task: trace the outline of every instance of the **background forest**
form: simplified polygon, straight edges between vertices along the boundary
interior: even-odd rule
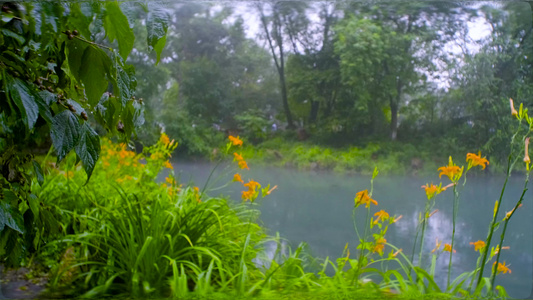
[[[258,157],[270,161],[282,161],[286,165],[313,168],[361,169],[371,171],[371,167],[330,162],[352,152],[378,160],[386,160],[391,170],[408,171],[434,167],[433,158],[479,149],[488,154],[494,169],[504,159],[509,131],[508,99],[513,98],[529,106],[532,93],[532,16],[529,2],[462,4],[458,3],[408,2],[369,5],[357,2],[299,2],[223,3],[177,3],[167,9],[172,16],[165,48],[161,55],[161,62],[153,69],[154,58],[148,55],[142,45],[136,45],[129,60],[138,72],[138,97],[150,99],[146,107],[146,124],[139,133],[140,141],[153,143],[162,129],[179,142],[178,152],[189,155],[212,155],[214,145],[220,145],[226,133],[237,134],[256,146]],[[312,151],[323,153],[313,157]],[[328,153],[336,157],[328,159]]]

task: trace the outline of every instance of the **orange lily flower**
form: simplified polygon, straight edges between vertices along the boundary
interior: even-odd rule
[[[358,206],[361,204],[365,204],[367,208],[370,206],[370,202],[371,203],[375,205],[378,205],[377,200],[376,202],[373,198],[372,200],[368,194],[368,190],[364,190],[357,193],[356,194],[355,201],[355,205]]]
[[[381,237],[377,239],[376,244],[372,249],[372,252],[374,253],[376,252],[380,254],[378,255],[382,255],[383,253],[384,247],[387,240],[385,238]]]
[[[443,252],[444,251],[451,252],[452,250],[451,244],[447,244],[447,242],[444,246]],[[453,253],[456,253],[456,251],[454,248]]]
[[[246,162],[247,161],[241,160],[238,163],[239,167],[242,169],[248,169],[249,171],[249,168]]]
[[[504,274],[508,272],[509,274],[513,273],[511,271],[511,269],[507,268],[510,266],[505,264],[505,260],[503,263],[498,263],[497,270],[497,274],[500,274],[502,271]],[[495,262],[494,261],[493,266],[497,263]]]
[[[380,210],[373,215],[378,217],[376,219],[373,223],[373,224],[377,224],[380,220],[383,221],[390,218],[389,214],[383,210]]]
[[[253,197],[254,193],[254,191],[244,191],[240,192],[242,193],[242,199],[246,201],[246,200],[250,200],[251,201]]]
[[[235,152],[233,153],[234,155],[234,159],[238,161],[244,160],[243,159],[243,157],[239,154]]]
[[[479,251],[484,249],[486,245],[484,241],[479,240],[475,242],[470,242],[470,245],[474,245],[475,247],[474,251]]]
[[[445,188],[442,188],[442,183],[437,186],[432,183],[433,184],[427,184],[420,187],[426,190],[425,191],[428,199],[428,200],[433,198],[436,194],[440,194],[441,192],[445,190]]]
[[[261,185],[257,182],[253,180],[249,180],[249,182],[244,184],[244,186],[248,188],[250,190],[256,191],[255,190],[257,189],[255,188]]]
[[[479,151],[477,155],[473,153],[468,153],[466,157],[466,161],[468,162],[468,169],[470,169],[472,167],[480,165],[484,171],[486,164],[489,164],[489,162],[484,156],[482,159],[481,155],[481,151]]]
[[[231,141],[232,145],[237,146],[242,146],[243,142],[238,136],[236,137],[235,137],[231,135],[229,135],[228,139]]]
[[[162,133],[159,140],[161,142],[166,146],[170,143],[170,139],[169,138],[166,134],[167,133]]]
[[[243,181],[240,175],[241,174],[236,173],[234,176],[232,181],[235,182],[235,181],[243,183]]]
[[[455,183],[461,178],[463,171],[464,167],[459,168],[458,166],[454,164],[451,155],[449,158],[449,164],[446,166],[440,168],[437,170],[442,172],[438,175],[440,179],[442,175],[446,175],[451,181]]]
[[[164,168],[165,167],[169,169],[173,169],[173,167],[171,163],[167,160],[164,164]]]

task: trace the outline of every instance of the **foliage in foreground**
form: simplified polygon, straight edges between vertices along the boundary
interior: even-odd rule
[[[473,296],[507,297],[505,289],[494,284],[495,274],[511,272],[505,263],[499,262],[506,227],[516,208],[520,206],[521,198],[514,209],[498,222],[498,201],[486,241],[472,243],[480,255],[476,269],[461,275],[443,287],[435,282],[435,261],[444,254],[450,254],[450,270],[455,240],[443,246],[440,242],[430,254],[424,253],[421,245],[418,261],[386,241],[387,228],[401,219],[382,210],[372,214],[371,209],[379,204],[372,197],[377,170],[373,173],[370,189],[358,192],[355,198],[354,213],[363,206],[366,214],[365,229],[355,227],[359,238],[356,255],[351,254],[348,244],[341,258],[332,262],[328,257],[321,263],[309,255],[305,244],[291,250],[279,237],[267,239],[260,227],[255,224],[256,211],[245,206],[249,200],[253,205],[259,196],[267,196],[276,189],[251,180],[243,181],[248,164],[239,148],[244,143],[238,138],[231,136],[225,153],[233,152],[234,161],[241,170],[232,180],[243,185],[243,204],[235,205],[222,198],[208,197],[199,187],[179,185],[168,159],[176,144],[163,134],[156,145],[147,148],[140,155],[128,150],[126,146],[103,142],[103,155],[89,184],[84,185],[86,178],[81,172],[75,172],[73,157],[61,169],[51,168],[42,187],[34,186],[38,196],[44,200],[45,210],[53,212],[60,230],[53,235],[42,226],[37,246],[52,259],[62,258],[51,271],[51,290],[62,289],[62,294],[90,297],[122,294],[135,297],[221,297],[231,295],[242,297],[276,298],[295,293],[305,298],[325,293],[334,299],[365,295],[368,299],[385,296],[403,298]],[[437,195],[453,187],[456,207],[460,188],[458,184],[471,168],[478,166],[485,168],[489,162],[479,154],[469,153],[467,157],[468,168],[458,166],[450,159],[449,165],[440,168],[441,175],[447,176],[451,182],[448,186],[429,184],[423,187],[428,197],[427,205],[420,219],[414,246],[423,244],[425,225],[432,214],[431,209]],[[488,254],[492,235],[502,223],[504,227],[501,240]],[[519,120],[526,119],[529,125],[524,137],[525,146],[532,121],[522,109]],[[170,170],[163,184],[156,182],[162,167]],[[484,277],[483,267],[496,258],[489,277]],[[512,150],[513,165],[517,161],[516,154],[526,148]],[[517,134],[523,131],[523,125],[518,125]],[[524,160],[530,170],[527,154]],[[47,259],[44,254],[35,261]],[[431,257],[429,265],[423,257]]]
[[[1,1],[0,38],[0,233],[0,260],[8,266],[18,266],[24,251],[34,251],[34,227],[44,225],[54,228],[54,221],[47,211],[41,210],[40,202],[29,185],[34,178],[43,181],[41,165],[33,159],[34,149],[54,150],[59,164],[71,151],[76,153],[76,163],[81,163],[89,179],[100,154],[100,136],[96,130],[104,131],[128,141],[135,128],[144,122],[142,99],[134,98],[136,83],[134,67],[126,63],[135,41],[131,20],[136,17],[145,20],[146,43],[158,58],[151,63],[158,61],[165,42],[169,16],[158,4],[131,2],[122,5],[117,1],[93,1],[81,2],[37,1],[11,2]]]

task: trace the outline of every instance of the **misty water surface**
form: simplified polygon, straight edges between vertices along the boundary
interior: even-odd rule
[[[301,242],[308,243],[314,256],[333,259],[340,257],[347,242],[352,253],[356,253],[357,236],[353,228],[352,215],[355,193],[361,190],[370,189],[370,176],[337,174],[324,172],[304,172],[287,169],[253,166],[250,171],[242,172],[244,180],[253,179],[265,185],[269,183],[278,187],[269,197],[260,200],[261,221],[272,236],[277,232],[289,241],[294,249]],[[455,246],[453,278],[464,272],[473,270],[478,256],[470,242],[485,240],[493,211],[494,203],[498,198],[505,178],[501,176],[470,176],[464,189],[460,194]],[[438,177],[384,176],[379,175],[375,180],[373,198],[379,202],[378,208],[372,206],[372,214],[381,209],[395,215],[403,215],[402,219],[390,227],[386,236],[387,241],[402,249],[410,256],[419,214],[424,208],[426,197],[421,185],[440,182]],[[510,250],[503,250],[500,260],[509,264],[513,274],[499,274],[496,284],[504,285],[511,297],[524,298],[530,296],[533,274],[533,241],[531,232],[533,219],[532,193],[528,192],[522,206],[513,217],[509,224],[504,246],[510,246]],[[437,196],[435,208],[440,210],[430,218],[424,245],[426,254],[433,250],[437,238],[445,243],[451,243],[453,190],[448,190]],[[236,182],[217,190],[231,180],[235,169],[221,164],[213,173],[207,188],[211,196],[228,195],[233,199],[240,199],[241,184]],[[215,163],[195,162],[174,162],[175,171],[182,182],[192,181],[202,189]],[[516,174],[509,181],[502,205],[503,212],[509,211],[519,198],[523,187],[523,176]],[[449,256],[447,252],[437,259],[437,280],[441,286],[445,285],[447,267]],[[364,208],[360,207],[356,216],[358,227],[363,230],[365,214]],[[493,247],[500,236],[498,231],[493,238]],[[385,253],[389,253],[392,249],[386,246]],[[447,178],[443,178],[444,185],[448,183]]]

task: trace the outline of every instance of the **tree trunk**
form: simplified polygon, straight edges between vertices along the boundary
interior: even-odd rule
[[[287,120],[287,128],[289,129],[293,129],[295,128],[292,117],[292,113],[291,113],[288,101],[286,82],[285,78],[284,65],[284,61],[283,42],[280,36],[280,40],[276,41],[278,42],[278,44],[280,55],[280,64],[278,70],[280,81],[283,105]]]
[[[288,101],[286,83],[285,78],[284,69],[282,66],[279,71],[280,83],[282,96],[282,100],[283,106],[287,120],[287,128],[289,129],[293,129],[295,128],[293,120]],[[283,64],[283,56],[281,56],[281,61]]]
[[[261,23],[268,42],[269,47],[277,70],[279,75],[280,85],[282,97],[282,103],[286,116],[288,125],[287,128],[291,129],[295,128],[290,109],[288,102],[284,68],[284,61],[283,42],[281,30],[281,26],[279,16],[274,15],[274,19],[272,24],[273,36],[269,31],[266,18],[262,9],[262,5],[258,3],[257,8],[260,14]],[[279,52],[279,61],[276,54],[275,47],[273,41],[275,39]]]
[[[402,94],[403,86],[403,81],[399,78],[396,83],[396,96],[394,97],[390,96],[391,121],[391,140],[395,141],[397,137],[398,123],[398,116],[399,106]]]

